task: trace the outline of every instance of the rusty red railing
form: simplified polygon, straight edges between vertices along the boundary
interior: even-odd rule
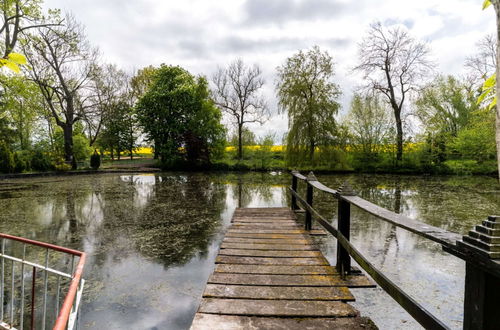
[[[0,327],[7,329],[46,329],[47,325],[52,326],[54,330],[73,329],[76,323],[79,305],[81,298],[85,281],[82,277],[85,260],[85,253],[55,245],[0,233],[1,248],[0,259]],[[31,286],[27,287],[26,283],[31,277]],[[43,277],[41,284],[37,281],[37,277]],[[25,313],[25,309],[29,309],[30,313]],[[78,261],[75,268],[76,257]],[[8,285],[10,277],[10,288]]]

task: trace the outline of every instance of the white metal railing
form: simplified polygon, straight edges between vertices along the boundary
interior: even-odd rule
[[[82,277],[86,254],[82,252],[54,245],[0,233],[0,327],[7,329],[45,329],[49,326],[56,330],[73,329],[76,323],[81,298],[85,281]]]

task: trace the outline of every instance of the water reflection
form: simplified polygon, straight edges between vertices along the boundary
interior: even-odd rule
[[[85,273],[87,281],[80,322],[82,329],[184,329],[189,326],[215,259],[224,232],[236,207],[283,206],[289,203],[286,187],[291,182],[287,174],[193,174],[163,173],[152,175],[105,175],[45,178],[5,181],[0,184],[0,231],[83,250],[89,255]],[[443,253],[439,245],[423,240],[412,234],[394,227],[353,208],[352,240],[371,261],[420,301],[428,302],[426,306],[454,327],[460,327],[463,290],[463,262]],[[494,179],[482,178],[427,178],[383,176],[345,176],[326,175],[317,177],[331,187],[337,187],[347,179],[362,197],[402,214],[457,232],[464,233],[489,214],[499,213],[500,195]],[[417,327],[410,317],[378,289],[356,291],[358,307],[383,328],[408,328]],[[316,194],[315,206],[331,219],[336,219],[336,202],[331,196]],[[318,239],[322,249],[332,263],[335,259],[335,241],[327,237]]]

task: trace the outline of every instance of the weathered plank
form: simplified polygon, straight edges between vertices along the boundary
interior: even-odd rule
[[[284,234],[262,233],[243,233],[231,232],[227,232],[225,236],[226,237],[250,238],[263,239],[296,239],[305,239],[304,235],[300,234]]]
[[[346,282],[339,277],[341,276],[329,275],[271,275],[249,274],[214,273],[208,278],[208,283],[221,284],[248,285],[258,285],[281,286],[345,286]]]
[[[283,258],[261,257],[247,257],[225,256],[220,255],[216,257],[216,263],[237,264],[265,265],[330,265],[326,259],[317,257],[313,258]]]
[[[312,318],[287,318],[265,317],[253,317],[245,316],[223,315],[197,313],[191,327],[192,330],[226,330],[261,329],[286,330],[300,330],[319,329],[342,330],[348,329],[351,330],[375,330],[377,328],[370,319],[363,317],[335,318],[322,318],[318,317]]]
[[[221,245],[221,249],[237,249],[260,250],[268,250],[291,251],[306,251],[314,250],[318,249],[314,246],[302,244],[256,244],[234,243],[229,243],[223,242]]]
[[[331,300],[354,301],[354,297],[346,287],[293,287],[271,286],[252,286],[236,285],[208,284],[203,294],[203,297],[210,298],[252,299],[279,300]]]
[[[358,312],[351,306],[343,302],[335,301],[305,301],[283,300],[257,300],[235,299],[226,299],[204,298],[200,304],[199,312],[213,314],[237,315],[260,316],[303,317],[323,317],[327,316],[336,317],[342,317],[357,316]]]
[[[295,265],[291,266],[283,265],[253,265],[231,264],[216,264],[215,272],[226,273],[256,274],[297,275],[338,275],[334,267],[329,266],[299,266]]]
[[[219,255],[240,256],[265,257],[286,257],[291,258],[291,257],[295,258],[314,257],[322,257],[322,253],[318,251],[292,251],[286,250],[288,251],[278,250],[259,250],[237,249],[226,249],[228,248],[219,250]]]
[[[310,232],[304,230],[295,220],[295,215],[288,209],[280,208],[268,209],[256,208],[254,209],[237,209],[232,220],[232,225],[227,231],[217,257],[214,273],[210,276],[199,308],[191,329],[298,329],[302,330],[331,328],[350,329],[377,329],[370,320],[359,317],[358,312],[345,302],[355,300],[347,287],[358,287],[373,286],[365,276],[350,275],[342,278],[317,249],[310,238]]]
[[[308,233],[304,230],[300,229],[272,229],[274,228],[268,229],[254,229],[242,228],[238,228],[236,229],[231,229],[227,230],[226,234],[239,233],[246,233],[254,235],[259,234],[288,234],[286,235],[295,234],[299,234],[303,235]]]
[[[232,237],[225,237],[222,243],[232,243],[267,244],[292,244],[296,245],[298,244],[302,244],[306,245],[313,244],[310,240],[305,238],[297,239],[284,239],[262,238],[252,238]]]

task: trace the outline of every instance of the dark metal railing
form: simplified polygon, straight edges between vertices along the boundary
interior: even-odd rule
[[[373,279],[384,290],[418,322],[427,329],[449,329],[444,323],[434,316],[387,277],[367,260],[350,242],[350,216],[351,204],[385,221],[442,245],[444,251],[448,252],[466,261],[465,295],[464,308],[464,329],[500,329],[500,216],[491,216],[468,235],[463,237],[459,234],[426,224],[388,210],[357,196],[349,184],[345,183],[337,190],[327,187],[317,180],[312,171],[307,177],[296,171],[292,171],[291,198],[291,209],[299,211],[298,201],[305,211],[305,230],[311,230],[313,217],[327,231],[337,239],[337,250],[336,267],[341,276],[345,276],[351,272],[351,258],[355,260]],[[313,208],[314,194],[314,189],[330,194],[338,200],[338,210],[337,229]],[[298,193],[298,181],[302,181],[307,184],[305,200]]]

